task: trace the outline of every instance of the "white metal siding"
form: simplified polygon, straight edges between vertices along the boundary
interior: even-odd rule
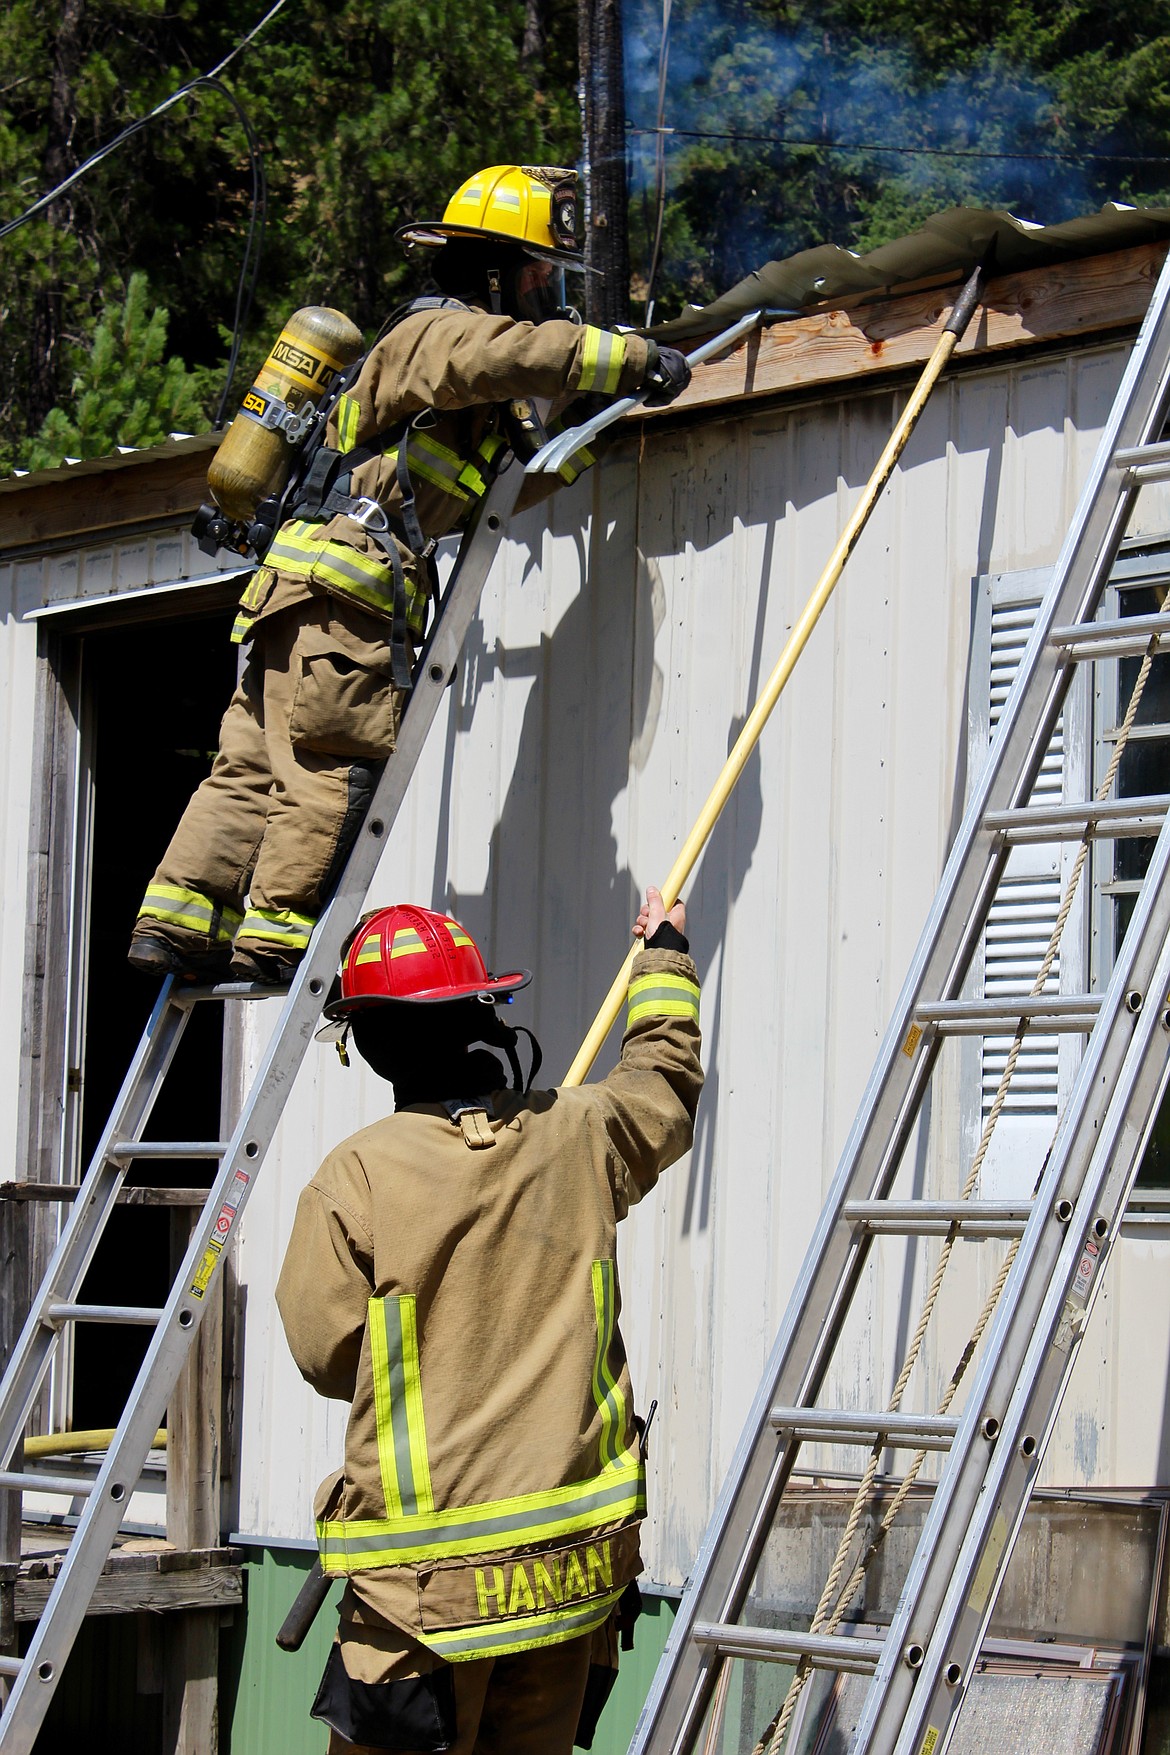
[[[661,1402],[651,1446],[650,1578],[677,1585],[687,1573],[933,893],[966,790],[968,690],[976,580],[1052,564],[1120,373],[1124,350],[1112,347],[963,375],[937,392],[688,889],[691,939],[703,978],[707,1084],[695,1149],[623,1228],[624,1325],[641,1406]],[[515,526],[382,865],[371,902],[409,898],[447,907],[465,921],[498,966],[526,963],[536,976],[514,1012],[543,1038],[549,1083],[567,1066],[622,955],[640,888],[666,874],[887,436],[902,398],[867,388],[862,394],[717,420],[619,445],[597,472]],[[308,1539],[312,1488],[340,1459],[345,1410],[322,1405],[295,1375],[276,1320],[271,1291],[299,1190],[328,1146],[385,1110],[384,1089],[357,1064],[347,1073],[328,1047],[311,1052],[244,1220],[238,1264],[245,1292],[239,1529],[265,1538]],[[1132,1484],[1166,1479],[1161,1409],[1170,1339],[1165,1243],[1123,1244],[1047,1468],[1054,1481]],[[901,1246],[873,1265],[834,1391],[860,1402],[888,1392],[894,1346],[915,1313],[932,1254]],[[16,757],[6,775],[5,897],[20,896],[33,636],[15,622],[9,582],[0,666]],[[958,1049],[942,1056],[931,1113],[904,1176],[927,1193],[955,1184],[963,1080]],[[10,902],[0,943],[4,1030],[14,1038],[24,926]],[[948,1374],[963,1336],[949,1305],[915,1406]],[[1125,1394],[1140,1338],[1142,1394]],[[251,1052],[266,1023],[253,1008]]]
[[[707,1079],[695,1150],[625,1225],[621,1253],[627,1339],[641,1404],[661,1402],[653,1439],[648,1575],[678,1585],[692,1560],[935,886],[965,791],[967,690],[977,576],[1052,565],[1121,369],[1120,349],[963,377],[937,394],[688,889],[692,943],[703,975]],[[536,979],[516,1010],[544,1039],[550,1082],[567,1065],[620,957],[639,887],[664,875],[761,683],[768,673],[896,416],[897,397],[874,394],[707,424],[616,450],[595,477],[524,522],[488,592],[481,621],[375,886],[375,902],[407,896],[447,907],[466,921],[498,964],[531,963]],[[385,1108],[375,1081],[322,1051],[302,1075],[282,1128],[277,1171],[264,1176],[245,1219],[240,1268],[249,1284],[241,1528],[256,1535],[309,1536],[308,1490],[340,1456],[342,1417],[325,1418],[290,1366],[271,1313],[270,1286],[296,1197],[319,1149]],[[1121,1361],[1096,1369],[1089,1339],[1071,1412],[1056,1436],[1049,1477],[1098,1483],[1160,1479],[1160,1418],[1108,1411],[1120,1398]],[[835,1392],[867,1401],[888,1391],[895,1342],[913,1316],[932,1258],[920,1247],[874,1265]],[[948,1050],[938,1072],[929,1135],[905,1174],[927,1190],[955,1183],[961,1060]],[[1157,1278],[1164,1245],[1122,1246],[1158,1311],[1148,1332],[1170,1330],[1170,1298]],[[964,1337],[949,1307],[925,1366],[931,1389],[947,1376]],[[1086,1438],[1086,1397],[1104,1397],[1110,1440]],[[1160,1403],[1167,1347],[1152,1365]],[[976,1291],[985,1276],[969,1264],[959,1270]]]

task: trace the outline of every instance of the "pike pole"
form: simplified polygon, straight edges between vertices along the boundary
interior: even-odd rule
[[[753,708],[707,800],[660,890],[667,910],[678,900],[683,885],[692,871],[836,585],[847,562],[937,382],[967,328],[983,291],[985,269],[981,264],[968,279],[954,305],[945,327],[855,510],[848,521],[764,689]],[[639,947],[632,946],[562,1084],[579,1086],[587,1076],[624,1002],[633,961]]]

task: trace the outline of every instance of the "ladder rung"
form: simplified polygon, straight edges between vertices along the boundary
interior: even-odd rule
[[[113,1143],[107,1155],[111,1159],[151,1159],[222,1158],[228,1150],[230,1142],[212,1141],[146,1141],[124,1140]]]
[[[285,998],[289,991],[289,984],[273,984],[254,982],[226,982],[213,985],[185,988],[181,996],[183,1002],[197,1002],[228,999],[245,1000],[260,1000],[275,997]]]
[[[985,828],[1002,833],[1008,844],[1014,845],[1081,838],[1087,827],[1098,838],[1149,835],[1157,834],[1170,806],[1170,795],[1152,795],[1097,803],[1074,804],[989,813],[984,820]]]
[[[68,1321],[154,1326],[162,1319],[164,1312],[162,1307],[121,1306],[77,1303],[57,1303],[49,1306],[45,1312],[45,1321],[53,1326]]]
[[[792,1407],[773,1407],[769,1417],[773,1428],[800,1440],[814,1440],[819,1442],[872,1445],[884,1437],[896,1442],[899,1448],[948,1450],[958,1428],[957,1417],[894,1412],[854,1411]]]
[[[916,1201],[859,1200],[846,1202],[843,1211],[845,1219],[871,1232],[904,1235],[945,1235],[953,1225],[959,1226],[962,1235],[970,1237],[1015,1237],[1021,1235],[1032,1209],[1028,1202],[960,1201]]]
[[[882,1654],[882,1642],[870,1639],[802,1633],[782,1630],[738,1626],[733,1624],[697,1622],[692,1636],[697,1644],[716,1648],[724,1656],[783,1662],[807,1657],[815,1667],[851,1673],[870,1674],[875,1670]]]
[[[1140,446],[1119,449],[1114,456],[1114,462],[1134,483],[1148,483],[1170,479],[1170,442],[1163,441]]]
[[[1157,614],[1143,617],[1133,617],[1062,626],[1054,629],[1049,638],[1052,646],[1062,649],[1070,660],[1079,661],[1108,657],[1135,656],[1144,653],[1153,637],[1160,643],[1170,642],[1170,614]]]
[[[92,1493],[95,1483],[92,1478],[60,1476],[27,1472],[0,1471],[0,1489],[27,1492],[42,1492],[55,1495],[87,1497]]]
[[[1020,1019],[1045,1024],[1047,1032],[1089,1033],[1092,1029],[1100,1007],[1100,997],[1095,995],[1012,997],[995,1004],[986,1000],[936,1001],[917,1006],[914,1014],[917,1024],[936,1026],[941,1033],[951,1035],[994,1035],[1013,1036]]]
[[[23,1666],[23,1659],[0,1655],[0,1675],[4,1675],[14,1677],[19,1675]]]

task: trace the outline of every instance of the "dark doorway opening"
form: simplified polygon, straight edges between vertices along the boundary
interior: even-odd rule
[[[82,1075],[81,1174],[90,1160],[155,1000],[159,984],[128,967],[125,953],[142,896],[190,793],[211,768],[221,718],[235,683],[237,649],[228,640],[232,614],[219,609],[204,615],[108,627],[81,636],[82,724],[86,731],[93,802],[88,950],[85,962],[86,1021]],[[82,1301],[162,1305],[172,1284],[172,1208],[122,1206],[112,1216],[82,1287]],[[195,1009],[146,1131],[158,1140],[213,1140],[219,1137],[223,1010],[211,1003]],[[72,1393],[72,1427],[109,1427],[117,1422],[149,1341],[149,1330],[80,1324],[76,1331]],[[127,1184],[206,1188],[216,1167],[206,1160],[150,1161],[130,1166]]]

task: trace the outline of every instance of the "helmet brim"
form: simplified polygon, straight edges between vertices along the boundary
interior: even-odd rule
[[[412,223],[396,228],[395,238],[406,244],[438,249],[450,241],[462,240],[510,246],[530,256],[559,264],[570,270],[586,272],[582,252],[535,245],[511,234],[437,221]]]
[[[356,1011],[389,1005],[410,1006],[417,1004],[440,1004],[463,999],[481,998],[496,1003],[529,984],[532,978],[530,970],[519,970],[499,976],[490,976],[487,981],[420,992],[405,996],[385,995],[355,995],[329,1002],[323,1009],[322,1015],[331,1021],[343,1020]]]

